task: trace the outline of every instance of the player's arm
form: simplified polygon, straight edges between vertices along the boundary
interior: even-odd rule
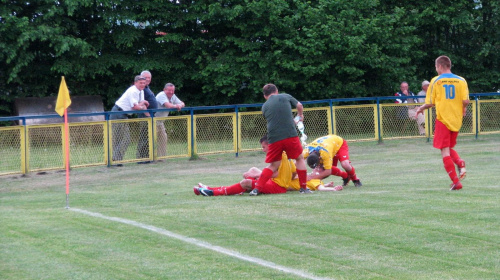
[[[433,104],[424,104],[420,106],[417,111],[416,114],[417,115],[421,113],[423,113],[423,111],[430,108],[436,106]]]
[[[465,117],[466,115],[467,107],[470,102],[471,101],[467,99],[462,101],[463,105],[463,116]]]
[[[325,169],[321,166],[317,167],[311,172],[313,173],[308,174],[307,180],[318,179],[322,179],[327,177],[331,175],[331,169]]]
[[[298,101],[296,107],[297,111],[297,115],[301,118],[302,121],[304,119],[303,112],[303,105],[299,102]]]
[[[427,91],[425,100],[425,104],[421,105],[417,110],[416,115],[420,114],[421,112],[423,115],[424,110],[428,109],[435,106],[434,102],[435,98],[434,91],[435,93],[434,86],[435,78],[433,78]]]

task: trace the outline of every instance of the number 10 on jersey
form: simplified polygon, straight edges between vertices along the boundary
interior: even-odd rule
[[[455,97],[455,87],[454,85],[450,85],[444,84],[443,86],[445,90],[446,99],[454,99]]]

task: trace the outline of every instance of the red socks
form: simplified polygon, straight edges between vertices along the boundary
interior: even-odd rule
[[[227,195],[234,195],[239,194],[246,191],[241,185],[242,184],[238,183],[230,186],[224,186],[216,188],[210,188],[213,190],[214,196]]]
[[[299,183],[301,188],[306,188],[307,186],[307,170],[302,170],[296,169],[297,174],[299,179]]]
[[[344,179],[348,178],[349,174],[348,176],[347,172],[341,170],[335,166],[332,166],[331,173],[332,175],[342,177]]]
[[[355,168],[351,166],[352,169],[350,169],[352,170],[347,172],[347,173],[351,179],[351,180],[355,181],[353,180],[358,180],[358,179],[355,173]]]
[[[459,181],[459,177],[458,179],[454,163],[451,156],[447,156],[443,158],[443,161],[444,167],[450,178],[454,184],[458,183]]]
[[[457,152],[453,149],[450,149],[450,156],[453,162],[460,168],[466,167],[465,166],[465,161],[461,159]]]
[[[272,170],[268,168],[264,168],[257,182],[257,189],[260,187],[264,186],[268,180],[272,177],[273,173],[273,171]]]

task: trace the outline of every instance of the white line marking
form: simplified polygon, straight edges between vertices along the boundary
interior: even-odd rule
[[[321,278],[309,273],[299,270],[283,266],[261,259],[241,254],[237,252],[196,239],[183,236],[164,229],[134,221],[116,217],[110,217],[97,213],[75,208],[69,208],[69,210],[91,216],[138,227],[180,240],[185,242],[191,244],[224,254],[246,261],[262,266],[292,274],[308,279],[319,280],[334,280],[331,278]]]

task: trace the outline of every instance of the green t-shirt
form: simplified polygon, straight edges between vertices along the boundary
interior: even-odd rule
[[[294,121],[293,122],[292,106],[296,107],[298,101],[290,95],[282,92],[281,94],[271,95],[263,105],[262,108],[263,115],[267,122],[267,133],[268,143],[273,143],[288,138],[298,136]]]

